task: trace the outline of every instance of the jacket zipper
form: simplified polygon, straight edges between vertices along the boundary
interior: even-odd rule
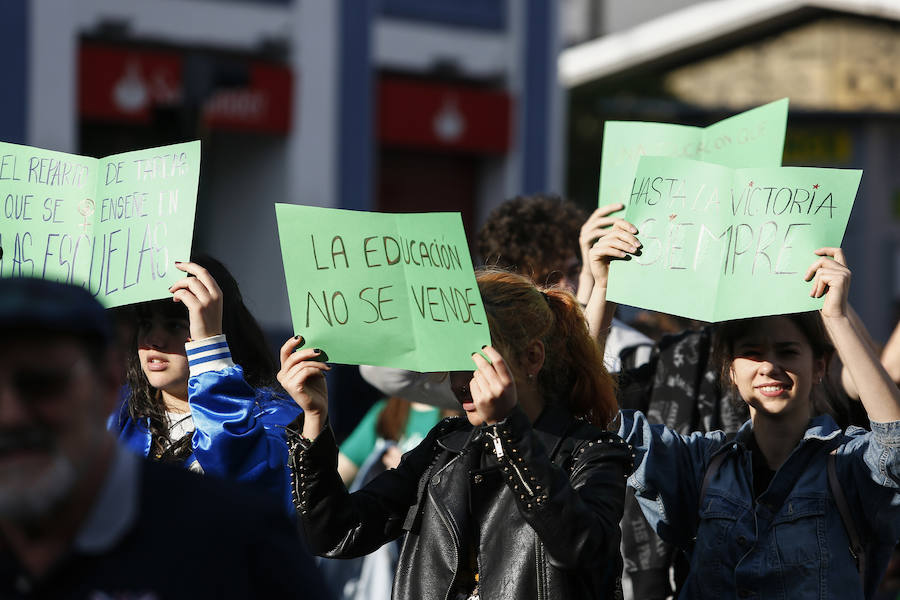
[[[501,461],[506,455],[507,459],[507,462],[513,469],[516,473],[520,482],[525,489],[529,496],[534,497],[534,492],[525,480],[521,472],[513,460],[507,456],[503,449],[499,435],[497,433],[495,424],[491,429],[486,430],[486,434],[492,439],[496,457]]]
[[[443,507],[435,500],[430,491],[426,490],[425,492],[429,501],[440,519],[449,532],[453,543],[457,565],[458,565],[461,550],[460,541],[449,519],[445,513]],[[449,600],[454,589],[458,575],[458,567],[454,573],[445,595],[445,600]],[[439,472],[443,470],[448,465],[445,465]]]
[[[547,596],[545,589],[546,585],[546,573],[544,556],[542,542],[538,539],[536,540],[537,568],[537,593],[536,600],[545,600]]]

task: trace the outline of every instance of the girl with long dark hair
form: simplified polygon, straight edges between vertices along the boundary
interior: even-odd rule
[[[136,338],[128,359],[126,396],[119,411],[112,417],[110,426],[119,432],[121,441],[137,452],[152,459],[180,463],[191,470],[251,484],[276,496],[290,508],[289,477],[284,427],[300,413],[295,403],[286,398],[274,378],[277,367],[258,324],[245,306],[236,281],[219,261],[202,255],[192,262],[176,263],[176,267],[189,275],[171,287],[172,299],[140,303],[132,308],[136,326]]]
[[[295,504],[310,545],[320,555],[339,558],[363,555],[406,533],[394,582],[393,598],[463,598],[613,598],[621,568],[619,523],[624,505],[624,482],[632,458],[624,442],[604,429],[615,414],[614,384],[603,366],[602,354],[588,334],[580,306],[572,294],[556,288],[540,289],[524,276],[490,270],[476,276],[494,344],[473,355],[475,371],[451,373],[451,384],[466,416],[446,419],[433,428],[421,444],[405,455],[397,468],[384,472],[359,491],[348,495],[336,470],[337,447],[327,421],[327,393],[323,373],[330,368],[317,360],[318,350],[295,350],[296,340],[288,340],[282,349],[279,381],[304,410],[304,418],[291,427]]]

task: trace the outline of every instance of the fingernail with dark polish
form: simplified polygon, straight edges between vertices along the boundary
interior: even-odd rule
[[[329,358],[326,352],[319,350],[319,360],[322,362],[328,362]]]

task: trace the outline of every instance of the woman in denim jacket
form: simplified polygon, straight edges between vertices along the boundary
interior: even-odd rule
[[[723,357],[723,371],[750,409],[751,418],[731,441],[722,432],[682,435],[661,425],[651,425],[641,412],[622,411],[619,433],[636,448],[635,472],[629,479],[647,518],[662,538],[683,548],[691,557],[691,568],[680,598],[851,599],[872,597],[900,532],[900,393],[849,316],[847,301],[850,272],[840,248],[821,248],[805,277],[813,282],[812,297],[826,297],[821,314],[807,313],[740,320],[719,325],[718,346]],[[871,433],[854,426],[842,432],[828,414],[813,418],[811,392],[824,376],[830,348],[829,335],[851,375],[873,426]],[[592,249],[592,264],[597,284],[586,314],[599,329],[612,313],[604,298],[610,260],[634,253],[640,245],[632,225],[621,220]],[[833,490],[843,495],[852,523],[863,543],[865,562],[856,561]],[[828,461],[832,454],[837,483],[828,484]]]

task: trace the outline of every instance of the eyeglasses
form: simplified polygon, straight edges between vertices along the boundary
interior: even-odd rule
[[[51,367],[47,366],[21,367],[8,375],[7,383],[21,399],[38,402],[47,401],[59,397],[66,392],[72,381],[86,372],[90,367],[88,360],[83,356],[67,367]],[[0,376],[0,387],[4,379]]]

